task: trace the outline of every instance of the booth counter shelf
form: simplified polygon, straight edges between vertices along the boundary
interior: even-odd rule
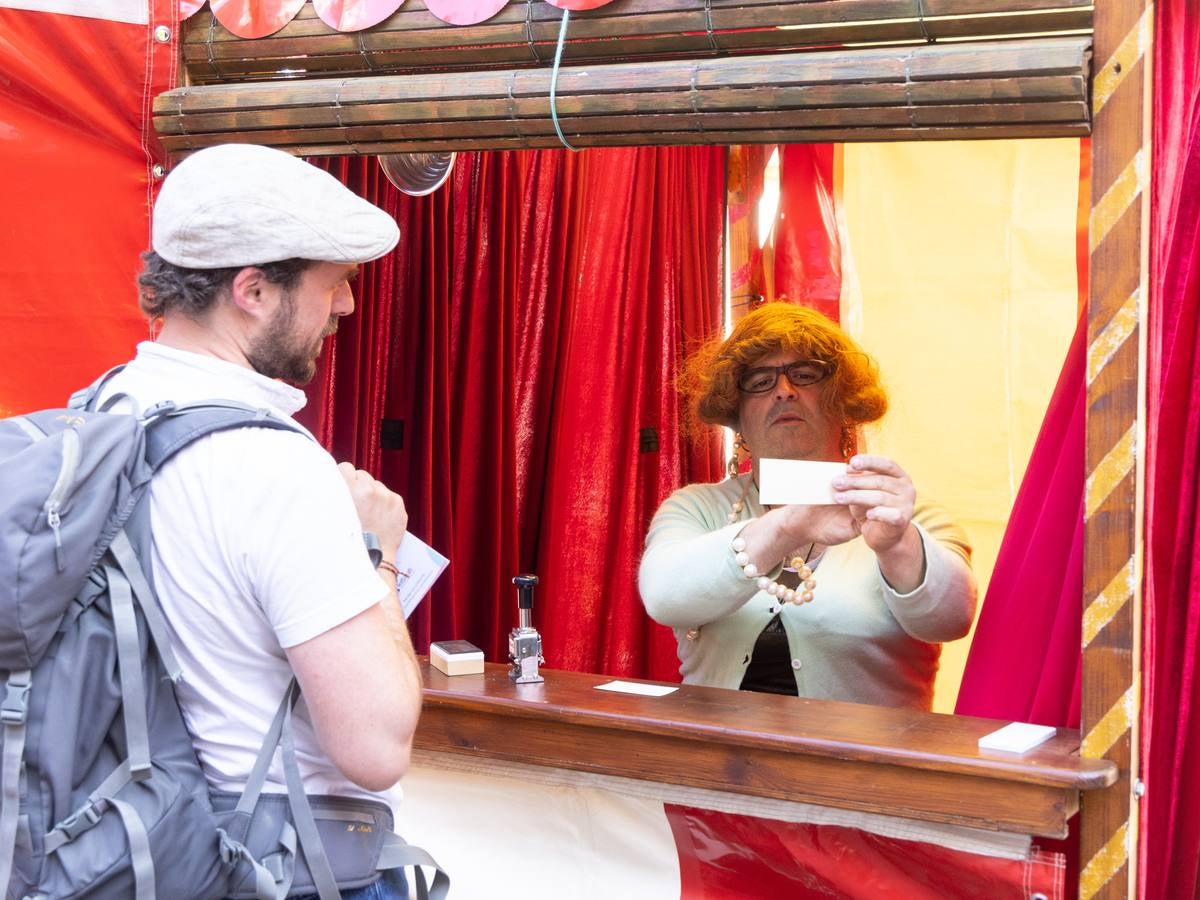
[[[1115,763],[1079,757],[1079,732],[1063,729],[1033,750],[1021,755],[980,749],[978,739],[1004,725],[1005,721],[682,685],[665,696],[644,696],[596,689],[614,679],[593,674],[546,670],[543,684],[516,685],[509,679],[507,665],[488,663],[483,674],[449,677],[434,669],[422,658],[424,707],[414,746],[418,755],[469,759],[471,764],[551,774],[556,778],[603,779],[673,802],[773,816],[782,804],[796,803],[1002,832],[1052,837],[1065,837],[1068,819],[1078,810],[1080,792],[1108,787],[1118,779]]]

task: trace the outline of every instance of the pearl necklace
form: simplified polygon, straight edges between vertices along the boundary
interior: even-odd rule
[[[816,583],[813,571],[809,564],[809,559],[815,546],[814,541],[802,557],[798,551],[793,551],[786,567],[797,573],[799,580],[799,590],[788,587],[760,573],[746,551],[746,543],[740,536],[732,541],[731,546],[736,564],[741,567],[745,577],[755,581],[759,590],[767,593],[784,603],[791,603],[797,606],[812,602]],[[748,478],[739,499],[733,503],[727,519],[727,524],[734,524],[739,520],[752,481]]]

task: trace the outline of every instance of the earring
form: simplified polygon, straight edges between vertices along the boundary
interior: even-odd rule
[[[849,426],[843,426],[841,433],[841,451],[844,462],[848,462],[857,452],[857,436],[853,428]]]
[[[743,439],[739,432],[735,431],[734,436],[732,457],[730,457],[727,468],[727,474],[730,479],[738,477],[740,470],[740,461],[742,452],[749,452],[749,448],[745,444]]]

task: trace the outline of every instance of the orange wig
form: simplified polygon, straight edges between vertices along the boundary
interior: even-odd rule
[[[740,397],[737,380],[741,373],[769,354],[783,349],[801,359],[822,360],[833,364],[833,372],[821,384],[823,408],[850,428],[880,419],[887,410],[887,395],[881,384],[877,368],[871,359],[836,323],[815,310],[785,302],[772,302],[762,306],[739,321],[728,338],[712,340],[702,346],[685,361],[680,378],[680,385],[695,419],[711,425],[721,425],[737,429]]]

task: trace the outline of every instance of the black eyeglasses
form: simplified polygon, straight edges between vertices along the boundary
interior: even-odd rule
[[[804,360],[784,365],[771,367],[754,367],[743,370],[738,376],[737,385],[740,391],[747,393],[764,393],[773,389],[777,384],[780,374],[785,374],[789,382],[795,387],[803,387],[817,383],[829,376],[834,367],[832,363],[821,360]]]

